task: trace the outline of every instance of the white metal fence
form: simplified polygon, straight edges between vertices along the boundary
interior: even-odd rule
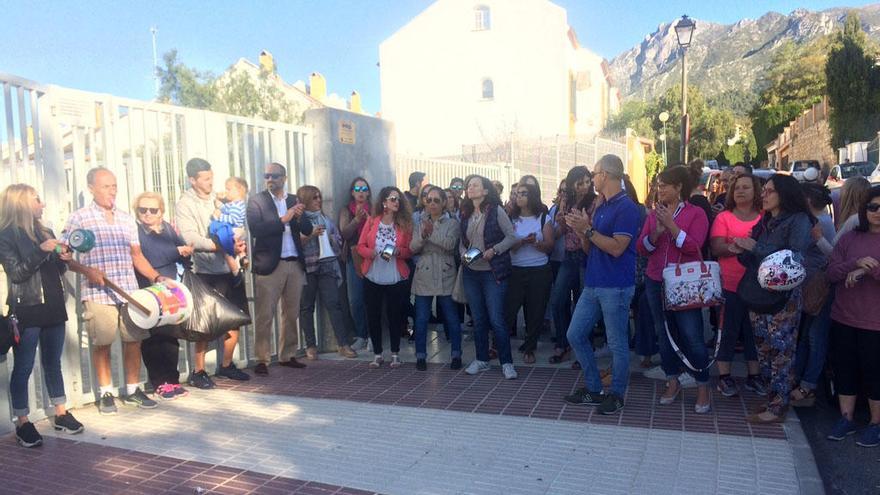
[[[205,158],[213,165],[216,189],[229,175],[247,178],[252,191],[261,189],[263,166],[274,160],[287,165],[290,190],[312,179],[312,134],[309,128],[218,113],[45,85],[0,72],[3,97],[0,107],[0,186],[18,182],[32,184],[47,204],[43,219],[58,232],[71,212],[89,201],[85,177],[90,168],[101,166],[115,172],[119,185],[117,204],[127,211],[134,197],[145,190],[160,192],[167,200],[166,220],[173,220],[174,203],[187,186],[184,166],[191,157]],[[62,361],[69,405],[75,406],[94,401],[89,345],[82,323],[78,284],[74,275],[68,274],[66,278],[68,317],[66,349]],[[47,403],[38,361],[30,383],[32,415],[39,417]],[[253,356],[253,332],[245,331],[235,358],[242,365]],[[0,355],[0,390],[5,390],[13,363]],[[124,383],[119,364],[120,351],[118,342],[113,348],[114,384]],[[188,373],[189,353],[184,345],[180,356],[182,373]],[[6,303],[6,284],[0,269],[0,306]],[[208,356],[209,370],[219,358],[213,350]],[[6,406],[8,394],[0,392],[0,411]],[[0,431],[9,423],[0,421]],[[252,283],[248,294],[252,301]]]
[[[417,171],[426,173],[429,182],[444,188],[448,187],[453,178],[464,178],[472,174],[478,174],[493,180],[498,180],[505,184],[509,184],[518,178],[518,170],[505,164],[475,163],[443,159],[423,158],[404,156],[398,156],[396,162],[396,169],[397,185],[403,192],[409,189],[408,179],[410,174]]]

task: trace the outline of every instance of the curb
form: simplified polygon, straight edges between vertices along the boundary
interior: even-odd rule
[[[803,495],[825,495],[824,483],[819,472],[811,447],[802,429],[800,420],[797,416],[796,411],[792,407],[783,426],[789,444],[791,448],[795,464],[795,469],[799,484],[799,493]]]

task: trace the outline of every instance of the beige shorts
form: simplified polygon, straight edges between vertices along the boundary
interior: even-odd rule
[[[115,305],[103,304],[90,301],[84,301],[84,318],[91,343],[98,346],[104,346],[112,344],[116,338],[118,332],[121,336],[122,342],[139,342],[150,336],[149,330],[140,329],[129,322],[127,326],[125,320],[120,314],[120,307]]]

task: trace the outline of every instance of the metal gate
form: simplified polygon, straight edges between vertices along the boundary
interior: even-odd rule
[[[0,72],[3,95],[0,125],[0,187],[19,182],[31,184],[38,190],[45,202],[44,221],[58,233],[69,214],[90,200],[86,185],[86,173],[95,166],[107,167],[116,175],[119,186],[117,202],[121,209],[129,210],[133,199],[141,192],[148,190],[160,193],[167,199],[166,220],[173,219],[175,202],[187,186],[184,167],[187,160],[194,157],[206,158],[213,166],[216,186],[231,175],[246,178],[253,192],[262,189],[262,171],[265,164],[274,161],[287,165],[290,191],[312,179],[312,134],[310,128],[207,111],[44,85]],[[68,274],[65,281],[69,319],[65,352],[62,361],[68,404],[72,407],[95,401],[88,342],[82,323],[78,283],[73,274]],[[43,389],[38,359],[30,384],[32,416],[37,420],[49,403]],[[253,332],[245,329],[235,359],[242,366],[252,357]],[[124,384],[120,362],[121,352],[118,341],[113,347],[114,385]],[[12,363],[0,356],[0,390],[6,391]],[[188,374],[189,353],[183,345],[180,370]],[[6,282],[0,279],[0,304],[6,304]],[[219,358],[213,350],[207,357],[209,371]],[[0,411],[7,405],[8,393],[0,393]],[[251,282],[248,290],[251,303],[253,296]],[[0,431],[10,424],[0,421]]]

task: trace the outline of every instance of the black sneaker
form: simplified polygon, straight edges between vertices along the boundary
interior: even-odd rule
[[[140,387],[138,387],[135,392],[126,396],[123,400],[124,404],[146,409],[153,409],[159,405],[155,400],[151,399],[144,393]]]
[[[768,394],[768,390],[767,386],[764,381],[763,377],[759,376],[749,375],[745,383],[745,388],[760,396],[765,396]]]
[[[107,392],[102,395],[98,401],[96,401],[99,410],[99,414],[104,415],[115,415],[117,412],[117,408],[115,404],[115,399],[111,393]]]
[[[190,374],[188,381],[189,385],[201,389],[211,389],[215,387],[214,383],[204,370],[199,371],[195,371]]]
[[[56,431],[62,431],[68,434],[76,434],[80,433],[84,430],[84,426],[79,421],[74,418],[72,414],[68,411],[67,413],[61,416],[55,415],[53,426]]]
[[[24,424],[16,427],[16,439],[20,445],[27,448],[36,447],[42,445],[43,440],[42,437],[31,422],[25,422]]]
[[[622,398],[613,393],[611,393],[604,396],[604,399],[600,405],[599,404],[598,410],[601,414],[608,415],[613,414],[619,411],[624,407],[624,403]]]
[[[583,405],[598,406],[602,404],[604,399],[603,395],[599,392],[591,392],[586,390],[586,388],[582,388],[577,390],[572,394],[564,397],[564,401],[570,404],[579,405]]]
[[[254,371],[254,373],[259,376],[268,376],[269,374],[268,368],[266,364],[264,363],[259,363],[255,366]]]
[[[420,358],[418,358],[416,363],[416,367],[418,371],[426,371],[427,367],[426,363],[426,359]]]
[[[229,366],[220,366],[216,374],[216,376],[238,381],[246,381],[250,380],[250,376],[246,373],[238,369],[237,368],[234,362],[231,362]]]
[[[736,383],[734,379],[729,375],[723,377],[719,377],[718,381],[716,386],[718,391],[725,397],[734,397],[738,395],[738,388]]]
[[[451,359],[450,369],[454,370],[458,370],[462,368],[462,359],[459,357],[455,357]]]

